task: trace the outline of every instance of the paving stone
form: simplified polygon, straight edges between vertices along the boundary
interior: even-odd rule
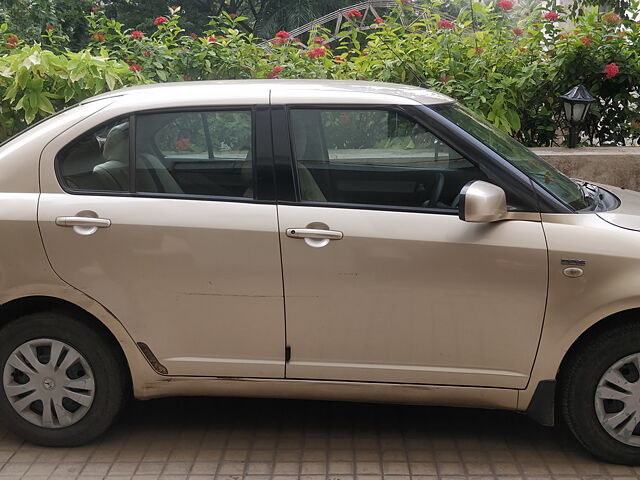
[[[0,425],[0,480],[70,480],[397,480],[631,480],[640,478],[640,468],[606,464],[588,455],[572,440],[558,430],[539,426],[525,416],[509,412],[403,406],[279,400],[181,398],[132,403],[119,422],[102,439],[84,447],[55,449],[27,444]]]

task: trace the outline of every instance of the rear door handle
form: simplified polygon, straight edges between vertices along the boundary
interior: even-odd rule
[[[106,228],[111,226],[111,220],[102,218],[85,217],[73,216],[60,216],[55,219],[55,223],[59,226],[72,227],[85,227]]]
[[[290,228],[286,230],[286,235],[292,238],[307,239],[316,239],[339,240],[343,238],[343,233],[339,231],[318,229],[298,228]]]

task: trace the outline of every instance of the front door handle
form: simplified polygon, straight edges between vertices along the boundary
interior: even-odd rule
[[[286,230],[286,235],[291,238],[308,239],[318,239],[335,240],[339,240],[343,238],[343,233],[339,231],[319,229],[299,228],[290,228]]]
[[[77,216],[60,216],[55,219],[55,224],[59,226],[72,227],[87,227],[106,228],[111,226],[111,220],[102,218],[85,217]]]
[[[111,219],[98,218],[95,212],[89,211],[84,211],[75,216],[62,216],[56,217],[55,222],[56,225],[64,227],[72,227],[74,232],[77,234],[85,236],[92,235],[97,232],[99,228],[107,228],[111,226]],[[89,216],[81,216],[84,212]]]

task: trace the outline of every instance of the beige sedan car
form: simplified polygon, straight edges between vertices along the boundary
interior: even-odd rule
[[[182,83],[124,89],[89,99],[8,140],[0,148],[0,242],[5,246],[0,265],[0,367],[3,375],[0,420],[28,440],[43,445],[79,445],[105,432],[130,394],[139,399],[177,395],[285,397],[499,408],[525,412],[546,426],[561,418],[585,447],[599,458],[622,463],[640,462],[640,194],[569,179],[510,138],[447,97],[419,88],[379,83],[279,80]]]

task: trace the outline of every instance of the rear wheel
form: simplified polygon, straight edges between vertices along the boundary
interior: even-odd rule
[[[74,446],[89,442],[105,432],[112,423],[124,404],[127,389],[121,363],[116,351],[100,334],[80,320],[58,312],[29,314],[10,323],[0,330],[0,371],[2,375],[2,392],[0,396],[0,413],[8,427],[30,442],[50,446]]]
[[[634,465],[640,464],[640,327],[632,324],[627,324],[613,329],[586,342],[574,356],[562,373],[560,380],[560,402],[561,412],[567,425],[579,442],[594,455],[606,461]]]

